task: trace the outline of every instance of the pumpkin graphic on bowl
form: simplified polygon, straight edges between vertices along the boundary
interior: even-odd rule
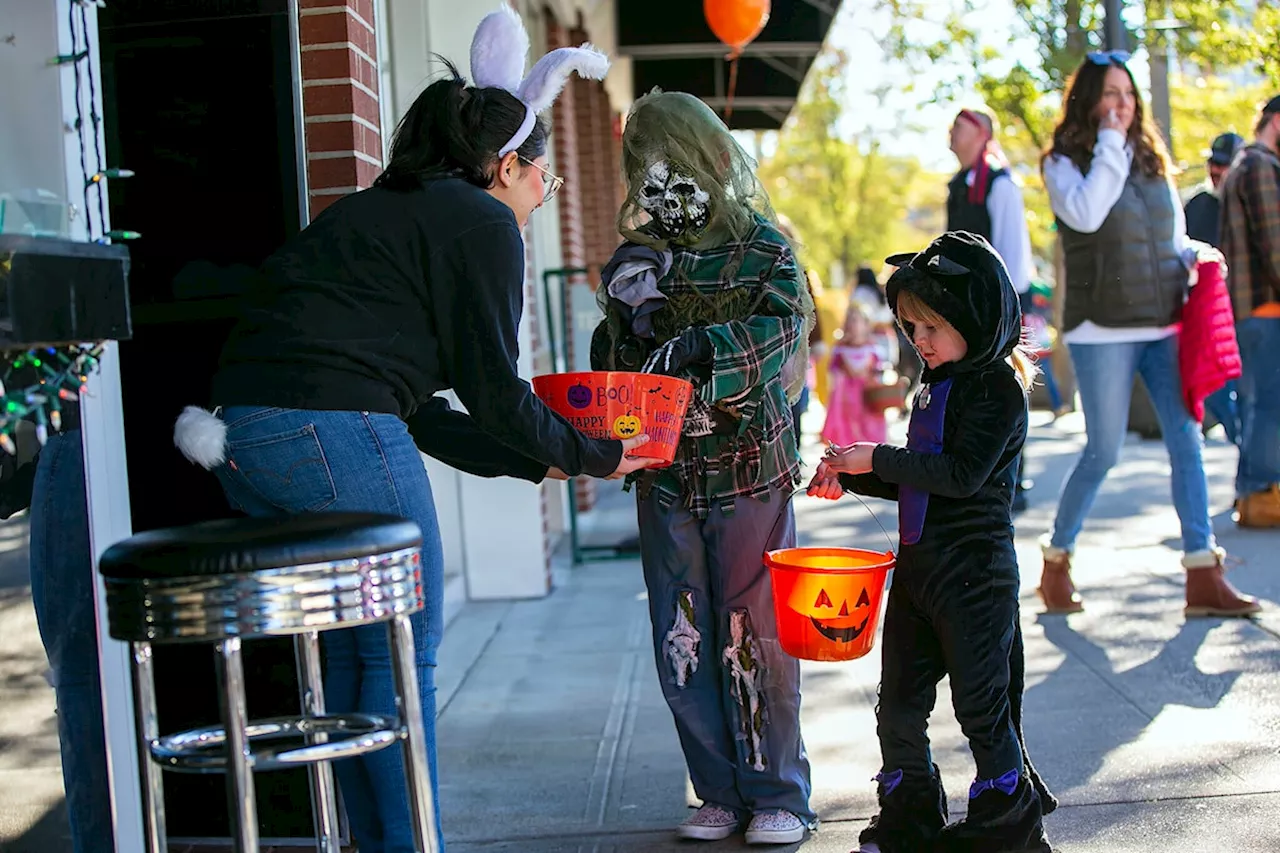
[[[614,435],[620,438],[630,438],[640,434],[642,427],[642,423],[640,419],[633,414],[627,414],[619,417],[614,421],[613,426]]]

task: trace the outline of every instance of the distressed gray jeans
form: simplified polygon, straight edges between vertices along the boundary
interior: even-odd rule
[[[795,545],[795,517],[783,491],[773,491],[764,499],[739,498],[731,516],[714,507],[708,519],[700,520],[680,505],[663,508],[654,494],[637,500],[643,569],[648,593],[657,667],[663,692],[673,715],[695,792],[700,799],[746,813],[781,808],[812,824],[810,767],[800,731],[800,663],[783,652],[778,643],[771,583],[762,559],[765,551]]]

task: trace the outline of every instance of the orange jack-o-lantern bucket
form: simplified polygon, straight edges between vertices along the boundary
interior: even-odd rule
[[[896,566],[894,553],[848,548],[792,548],[767,552],[764,560],[771,574],[779,641],[784,650],[793,657],[821,661],[852,660],[866,655],[873,647],[889,572]]]
[[[535,376],[531,386],[539,398],[584,434],[597,439],[614,438],[623,439],[646,433],[651,440],[635,452],[641,456],[673,462],[683,424],[685,413],[693,393],[693,385],[686,380],[655,374],[615,371],[594,371]]]

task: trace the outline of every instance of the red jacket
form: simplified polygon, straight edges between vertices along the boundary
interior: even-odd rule
[[[1179,358],[1184,400],[1189,411],[1197,421],[1204,421],[1204,399],[1221,389],[1226,382],[1241,376],[1241,363],[1236,337],[1231,299],[1224,280],[1222,265],[1216,262],[1200,262],[1197,269],[1199,282],[1190,289],[1190,296],[1184,308],[1179,349]]]

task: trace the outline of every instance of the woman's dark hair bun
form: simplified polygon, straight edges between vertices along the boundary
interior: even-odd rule
[[[502,89],[470,87],[449,60],[437,57],[445,66],[447,75],[427,86],[405,113],[395,131],[388,164],[374,185],[394,189],[410,189],[433,177],[458,176],[483,189],[492,186],[494,166],[499,152],[519,130],[526,116],[527,107],[512,94]],[[545,123],[539,118],[529,136],[516,151],[525,160],[531,161],[545,153],[548,133]]]

